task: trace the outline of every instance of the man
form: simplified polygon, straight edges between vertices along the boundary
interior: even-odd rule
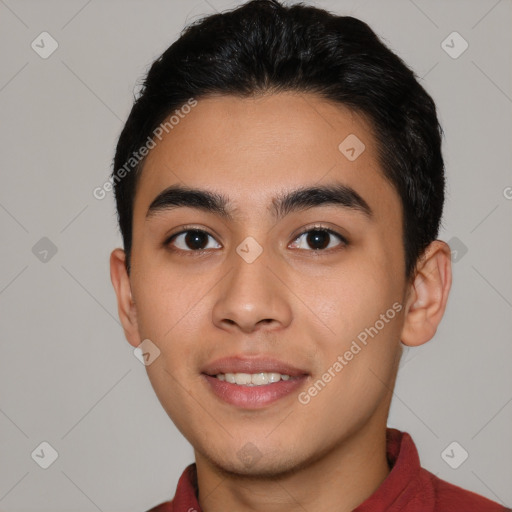
[[[152,65],[118,142],[112,175],[124,248],[111,252],[111,274],[126,339],[135,347],[141,347],[152,386],[166,412],[194,448],[195,462],[183,472],[173,501],[160,504],[153,511],[288,510],[323,511],[504,511],[501,505],[443,481],[421,468],[414,443],[408,434],[385,426],[403,345],[418,346],[433,338],[445,310],[451,283],[450,247],[437,237],[444,201],[444,168],[441,150],[441,131],[433,101],[402,61],[361,21],[302,5],[287,7],[274,0],[254,0],[230,12],[213,15],[193,25]]]

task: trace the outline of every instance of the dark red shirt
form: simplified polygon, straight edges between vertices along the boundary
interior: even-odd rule
[[[497,503],[472,492],[442,480],[420,466],[418,453],[410,434],[395,429],[387,428],[387,456],[391,471],[376,491],[352,512],[509,512],[512,511]],[[197,498],[197,481],[195,464],[191,464],[185,470],[179,480],[174,499],[153,508],[147,512],[184,512],[201,511]]]

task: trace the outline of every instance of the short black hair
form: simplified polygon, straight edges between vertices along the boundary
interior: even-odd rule
[[[133,158],[166,117],[189,101],[210,95],[231,95],[242,98],[283,91],[317,94],[326,99],[346,106],[369,119],[378,147],[379,162],[385,177],[396,189],[401,199],[403,216],[403,240],[405,255],[405,274],[407,279],[412,276],[418,259],[430,243],[437,238],[443,210],[445,185],[444,166],[441,150],[442,129],[438,121],[434,101],[419,83],[413,71],[382,42],[365,22],[350,16],[339,16],[322,9],[301,3],[287,6],[276,0],[252,0],[232,10],[207,16],[186,27],[176,41],[152,64],[142,85],[140,96],[135,101],[117,144],[112,175],[120,229],[126,254],[126,265],[129,273],[132,242],[133,208],[137,182],[142,170],[145,158]],[[121,180],[119,169],[124,169]]]

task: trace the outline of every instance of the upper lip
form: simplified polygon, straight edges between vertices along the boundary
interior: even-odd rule
[[[261,372],[276,373],[293,376],[298,376],[307,375],[309,372],[274,358],[266,357],[254,357],[250,358],[241,356],[231,356],[218,359],[208,364],[202,369],[202,373],[209,375],[213,375],[231,373],[248,373],[252,374]]]

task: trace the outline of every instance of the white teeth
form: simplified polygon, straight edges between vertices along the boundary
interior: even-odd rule
[[[239,385],[254,386],[266,385],[267,384],[277,382],[281,380],[289,380],[290,376],[285,374],[261,372],[253,374],[243,373],[235,373],[217,374],[216,377],[220,380]]]

